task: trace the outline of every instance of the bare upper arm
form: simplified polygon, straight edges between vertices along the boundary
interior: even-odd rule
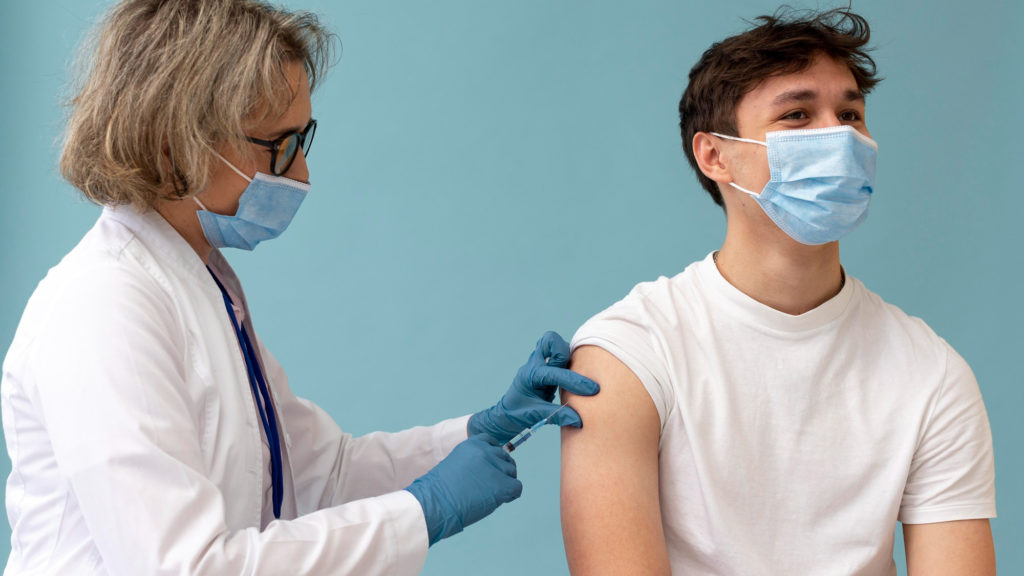
[[[658,487],[658,449],[660,430],[660,419],[653,401],[637,377],[621,362],[607,351],[593,346],[582,346],[573,353],[571,368],[601,384],[601,392],[592,398],[566,394],[567,399],[579,413],[583,421],[582,429],[562,428],[562,449],[561,503],[563,536],[571,574],[576,575],[617,574],[646,575],[668,575],[670,570],[662,528]]]
[[[987,576],[996,574],[995,554],[989,521],[984,519],[922,524],[903,524],[903,531],[908,570],[909,576],[926,575],[961,575],[965,576],[982,575]]]

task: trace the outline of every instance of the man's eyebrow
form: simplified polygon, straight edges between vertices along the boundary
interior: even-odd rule
[[[808,89],[798,89],[781,93],[774,98],[772,102],[773,105],[780,105],[798,102],[805,102],[814,100],[818,97],[818,93],[816,91]]]
[[[779,94],[772,100],[772,105],[779,106],[799,102],[805,102],[812,101],[818,98],[818,93],[811,89],[796,89]],[[849,102],[858,101],[864,101],[864,96],[858,90],[850,89],[843,94],[845,100]]]

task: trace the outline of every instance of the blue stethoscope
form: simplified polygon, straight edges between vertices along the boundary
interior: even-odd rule
[[[280,441],[275,414],[268,388],[257,357],[258,353],[252,343],[243,324],[238,323],[233,307],[232,302],[225,288],[217,277],[210,271],[222,294],[228,314],[239,341],[240,346],[247,368],[249,380],[256,406],[268,441],[271,460],[273,511],[275,518],[279,518],[283,496],[283,477]]]

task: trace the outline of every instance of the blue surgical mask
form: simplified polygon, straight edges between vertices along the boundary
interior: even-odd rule
[[[289,225],[310,188],[310,184],[279,176],[257,173],[251,179],[218,154],[221,160],[250,183],[239,198],[237,211],[234,216],[223,215],[209,211],[196,196],[192,197],[202,210],[197,211],[204,235],[213,247],[229,247],[252,250],[259,242],[278,237]]]
[[[766,146],[771,178],[760,193],[749,191],[732,182],[731,186],[752,196],[774,223],[796,241],[809,245],[817,245],[835,241],[849,233],[866,218],[873,189],[876,167],[877,143],[850,126],[767,132],[766,142],[712,133],[722,138]]]

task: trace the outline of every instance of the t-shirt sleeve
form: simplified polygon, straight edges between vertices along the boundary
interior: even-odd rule
[[[634,290],[629,296],[591,318],[574,335],[571,345],[572,350],[589,345],[600,347],[614,356],[631,370],[641,382],[653,400],[658,412],[662,429],[675,403],[675,398],[663,349],[659,342],[657,325],[654,319],[656,315],[650,308],[651,304]]]
[[[948,344],[945,379],[932,404],[914,455],[904,491],[898,519],[906,524],[917,524],[996,517],[993,449],[989,421],[977,382],[967,363]]]

